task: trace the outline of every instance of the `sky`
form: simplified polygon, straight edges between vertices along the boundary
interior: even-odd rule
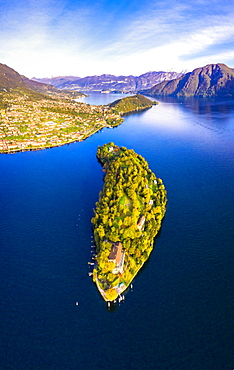
[[[150,71],[189,71],[213,63],[223,63],[234,69],[234,11],[233,0],[88,0],[0,0],[0,63],[5,64],[29,78],[35,77],[76,76],[82,77],[102,74],[129,75],[137,76]]]

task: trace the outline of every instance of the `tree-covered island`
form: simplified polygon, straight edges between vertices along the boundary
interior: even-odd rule
[[[93,280],[105,301],[114,301],[130,284],[149,256],[153,248],[154,243],[154,239],[160,228],[166,209],[166,191],[161,179],[157,178],[149,168],[147,161],[133,150],[118,146],[111,142],[98,148],[97,153],[97,157],[105,170],[104,186],[99,196],[99,200],[96,204],[95,214],[91,221],[92,221],[97,252],[95,265],[93,271]]]

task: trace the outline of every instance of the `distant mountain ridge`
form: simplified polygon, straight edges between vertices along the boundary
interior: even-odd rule
[[[83,78],[79,77],[69,76],[48,78],[36,79],[38,78],[33,78],[34,81],[50,84],[58,88],[63,89],[68,89],[84,91],[103,91],[109,92],[113,91],[130,92],[137,92],[138,90],[150,88],[159,83],[166,80],[169,80],[183,76],[184,74],[183,72],[179,73],[175,72],[166,72],[160,71],[158,72],[148,72],[137,77],[131,75],[129,76],[117,76],[109,74],[104,74],[100,76],[88,76]]]
[[[138,77],[130,76],[117,76],[106,74],[99,76],[90,76],[82,78],[71,76],[40,79],[28,79],[6,65],[0,63],[0,94],[13,92],[19,94],[25,94],[37,96],[38,98],[47,95],[54,95],[73,98],[77,95],[83,95],[77,91],[121,92],[139,93],[151,96],[198,97],[234,97],[234,68],[230,68],[224,64],[220,63],[216,64],[210,64],[200,68],[195,69],[191,72],[187,73],[167,72],[148,72]]]
[[[217,64],[210,64],[200,68],[195,69],[191,72],[185,74],[185,75],[170,81],[165,81],[160,83],[149,89],[145,90],[141,90],[140,93],[151,96],[165,96],[188,97],[194,96],[195,97],[204,97],[227,96],[234,97],[234,69],[229,67],[224,64],[219,63]]]

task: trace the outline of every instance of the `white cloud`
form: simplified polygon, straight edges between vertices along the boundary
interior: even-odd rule
[[[63,1],[42,0],[40,5],[35,1],[30,2],[32,6],[27,9],[24,3],[19,3],[15,9],[3,14],[6,18],[7,27],[4,28],[3,17],[0,26],[1,49],[0,54],[0,62],[5,63],[19,72],[29,77],[35,76],[42,77],[53,75],[66,75],[70,74],[81,76],[105,73],[138,75],[151,70],[190,70],[208,63],[225,62],[233,62],[233,51],[221,52],[223,43],[233,41],[234,31],[233,23],[234,15],[229,12],[225,15],[219,14],[212,14],[212,8],[208,15],[198,11],[194,19],[192,10],[199,6],[207,6],[206,2],[201,1],[194,4],[182,4],[173,1],[169,2],[170,6],[164,2],[151,3],[151,7],[146,8],[144,12],[136,11],[128,14],[126,18],[116,17],[117,12],[113,10],[108,14],[102,14],[97,2],[93,7],[78,7],[76,3],[71,8],[67,9]]]
[[[232,59],[227,57],[227,53],[218,53],[221,43],[229,41],[233,39],[234,33],[232,18],[229,15],[226,19],[216,20],[215,24],[208,27],[199,28],[195,31],[188,32],[185,34],[177,35],[177,40],[171,42],[167,42],[163,45],[147,48],[145,44],[139,43],[138,48],[131,48],[131,42],[128,50],[125,50],[125,46],[129,44],[124,40],[119,41],[107,50],[108,55],[112,55],[112,62],[117,70],[120,70],[120,65],[124,64],[126,73],[131,73],[135,74],[150,70],[171,70],[173,69],[179,71],[187,69],[191,70],[202,65],[197,63],[216,63]],[[215,50],[213,53],[207,51],[211,46]]]

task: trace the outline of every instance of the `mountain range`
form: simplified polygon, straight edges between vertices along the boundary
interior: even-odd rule
[[[140,91],[140,93],[151,96],[164,96],[187,97],[212,97],[210,96],[234,97],[234,69],[229,67],[224,64],[219,63],[217,64],[210,64],[200,68],[198,68],[178,78],[169,81],[165,81],[160,83],[149,89]]]
[[[131,75],[129,76],[117,76],[109,74],[104,74],[100,76],[88,76],[83,78],[71,76],[60,77],[44,78],[40,79],[36,78],[33,78],[34,81],[50,84],[60,89],[68,89],[88,92],[88,91],[111,92],[136,92],[144,89],[148,89],[161,82],[167,80],[175,79],[184,75],[183,71],[182,73],[173,72],[165,72],[161,71],[157,72],[148,72],[137,77]]]
[[[26,94],[35,98],[53,96],[74,98],[82,94],[77,90],[86,91],[113,92],[136,92],[150,96],[199,97],[234,97],[234,68],[230,68],[224,64],[210,64],[200,68],[195,69],[191,72],[187,73],[165,72],[148,72],[138,77],[130,76],[117,76],[105,74],[100,76],[91,76],[82,78],[71,76],[40,79],[30,79],[21,75],[10,67],[0,63],[0,94],[9,93]]]

